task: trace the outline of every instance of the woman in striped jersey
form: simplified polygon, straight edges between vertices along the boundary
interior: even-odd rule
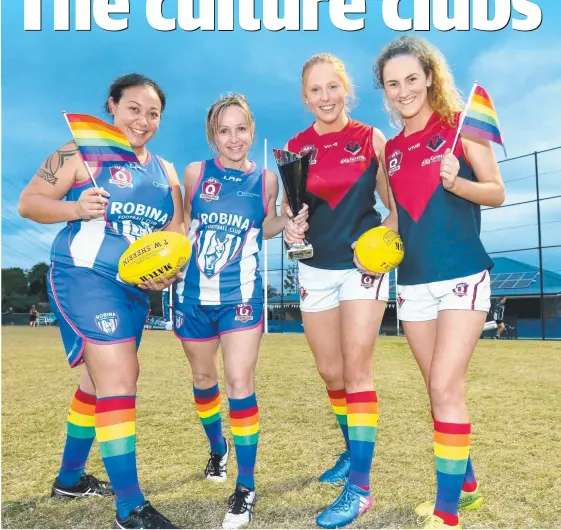
[[[205,471],[205,479],[220,482],[226,481],[229,446],[222,433],[218,379],[218,346],[222,348],[226,389],[230,412],[230,421],[237,458],[238,472],[235,491],[230,498],[228,510],[222,524],[222,528],[238,528],[251,522],[255,501],[255,487],[254,472],[259,434],[259,415],[255,389],[254,374],[263,327],[263,293],[258,254],[263,240],[276,236],[284,229],[288,221],[287,215],[277,216],[278,179],[275,173],[260,168],[247,158],[254,136],[254,121],[246,99],[240,95],[227,95],[212,105],[206,118],[208,143],[217,153],[216,158],[189,164],[185,171],[185,221],[194,250],[183,281],[178,282],[174,294],[174,331],[182,343],[193,373],[193,389],[197,410],[210,444],[210,456]],[[306,218],[303,212],[291,223],[299,223]]]
[[[162,290],[171,284],[166,280],[158,283],[151,280],[144,285],[134,286],[123,283],[118,276],[118,258],[134,240],[147,233],[162,230],[184,232],[180,185],[172,165],[147,151],[146,144],[157,132],[166,101],[164,93],[156,83],[140,75],[130,74],[117,79],[110,88],[105,110],[113,117],[114,125],[124,132],[141,164],[121,163],[108,167],[90,167],[98,187],[94,187],[73,141],[48,157],[20,196],[19,211],[21,215],[42,224],[67,222],[52,244],[48,286],[51,307],[57,315],[68,363],[73,367],[84,363],[81,380],[70,406],[66,441],[60,470],[52,489],[52,497],[63,498],[116,495],[116,528],[175,528],[171,523],[145,500],[139,486],[136,464],[136,387],[139,371],[137,353],[149,305],[147,289]],[[111,486],[83,472],[93,441],[96,436]]]

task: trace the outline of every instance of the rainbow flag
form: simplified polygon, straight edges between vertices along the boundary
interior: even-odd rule
[[[64,113],[73,136],[84,162],[96,162],[100,165],[110,165],[117,162],[123,162],[140,163],[127,138],[120,129],[101,120],[95,117],[83,114],[70,114]]]
[[[461,133],[467,135],[486,139],[501,145],[505,151],[506,157],[506,151],[502,134],[496,110],[492,101],[486,90],[475,83],[470,99],[466,108],[463,122],[461,126]]]

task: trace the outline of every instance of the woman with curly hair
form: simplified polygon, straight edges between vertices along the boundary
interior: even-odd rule
[[[437,475],[436,503],[425,503],[416,508],[417,513],[428,517],[428,528],[459,527],[458,508],[478,509],[483,501],[469,457],[471,428],[465,400],[465,380],[469,362],[481,333],[490,305],[490,286],[489,271],[493,264],[480,239],[481,206],[498,207],[505,199],[505,190],[492,148],[488,141],[462,135],[454,142],[463,105],[446,61],[440,51],[421,38],[408,36],[396,39],[383,48],[375,67],[376,81],[385,94],[387,109],[402,131],[386,143],[385,158],[390,184],[397,206],[399,231],[405,245],[405,257],[399,268],[397,291],[398,313],[411,349],[422,373],[430,397],[434,426],[434,445]]]

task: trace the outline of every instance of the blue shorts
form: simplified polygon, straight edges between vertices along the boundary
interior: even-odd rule
[[[106,345],[136,340],[137,349],[139,346],[149,305],[148,295],[137,288],[103,276],[88,268],[70,266],[52,263],[48,275],[47,289],[52,309],[57,317],[64,346],[69,364],[73,367],[83,363],[83,354],[86,343]]]
[[[263,303],[249,303],[247,304],[203,305],[191,304],[177,304],[174,309],[174,332],[181,341],[205,341],[217,339],[222,335],[233,332],[253,329],[259,327],[263,328]]]

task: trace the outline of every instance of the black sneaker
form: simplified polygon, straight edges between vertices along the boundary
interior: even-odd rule
[[[255,490],[251,490],[238,484],[234,493],[229,499],[229,508],[223,521],[222,526],[223,529],[238,529],[250,523],[252,518],[253,513],[256,500],[256,495]]]
[[[94,496],[99,497],[113,496],[114,492],[110,484],[107,482],[99,480],[92,475],[82,474],[78,482],[73,486],[68,487],[60,484],[57,477],[52,485],[51,498],[64,499],[71,499]]]
[[[210,457],[204,472],[206,480],[210,480],[218,482],[224,482],[227,478],[227,463],[229,455],[229,446],[228,441],[224,438],[226,449],[225,455],[221,455],[217,453],[210,453]]]
[[[114,528],[119,529],[172,529],[177,528],[165,517],[160,513],[147,501],[146,501],[131,512],[128,518],[124,519],[119,518],[118,513],[115,519],[115,524]]]

